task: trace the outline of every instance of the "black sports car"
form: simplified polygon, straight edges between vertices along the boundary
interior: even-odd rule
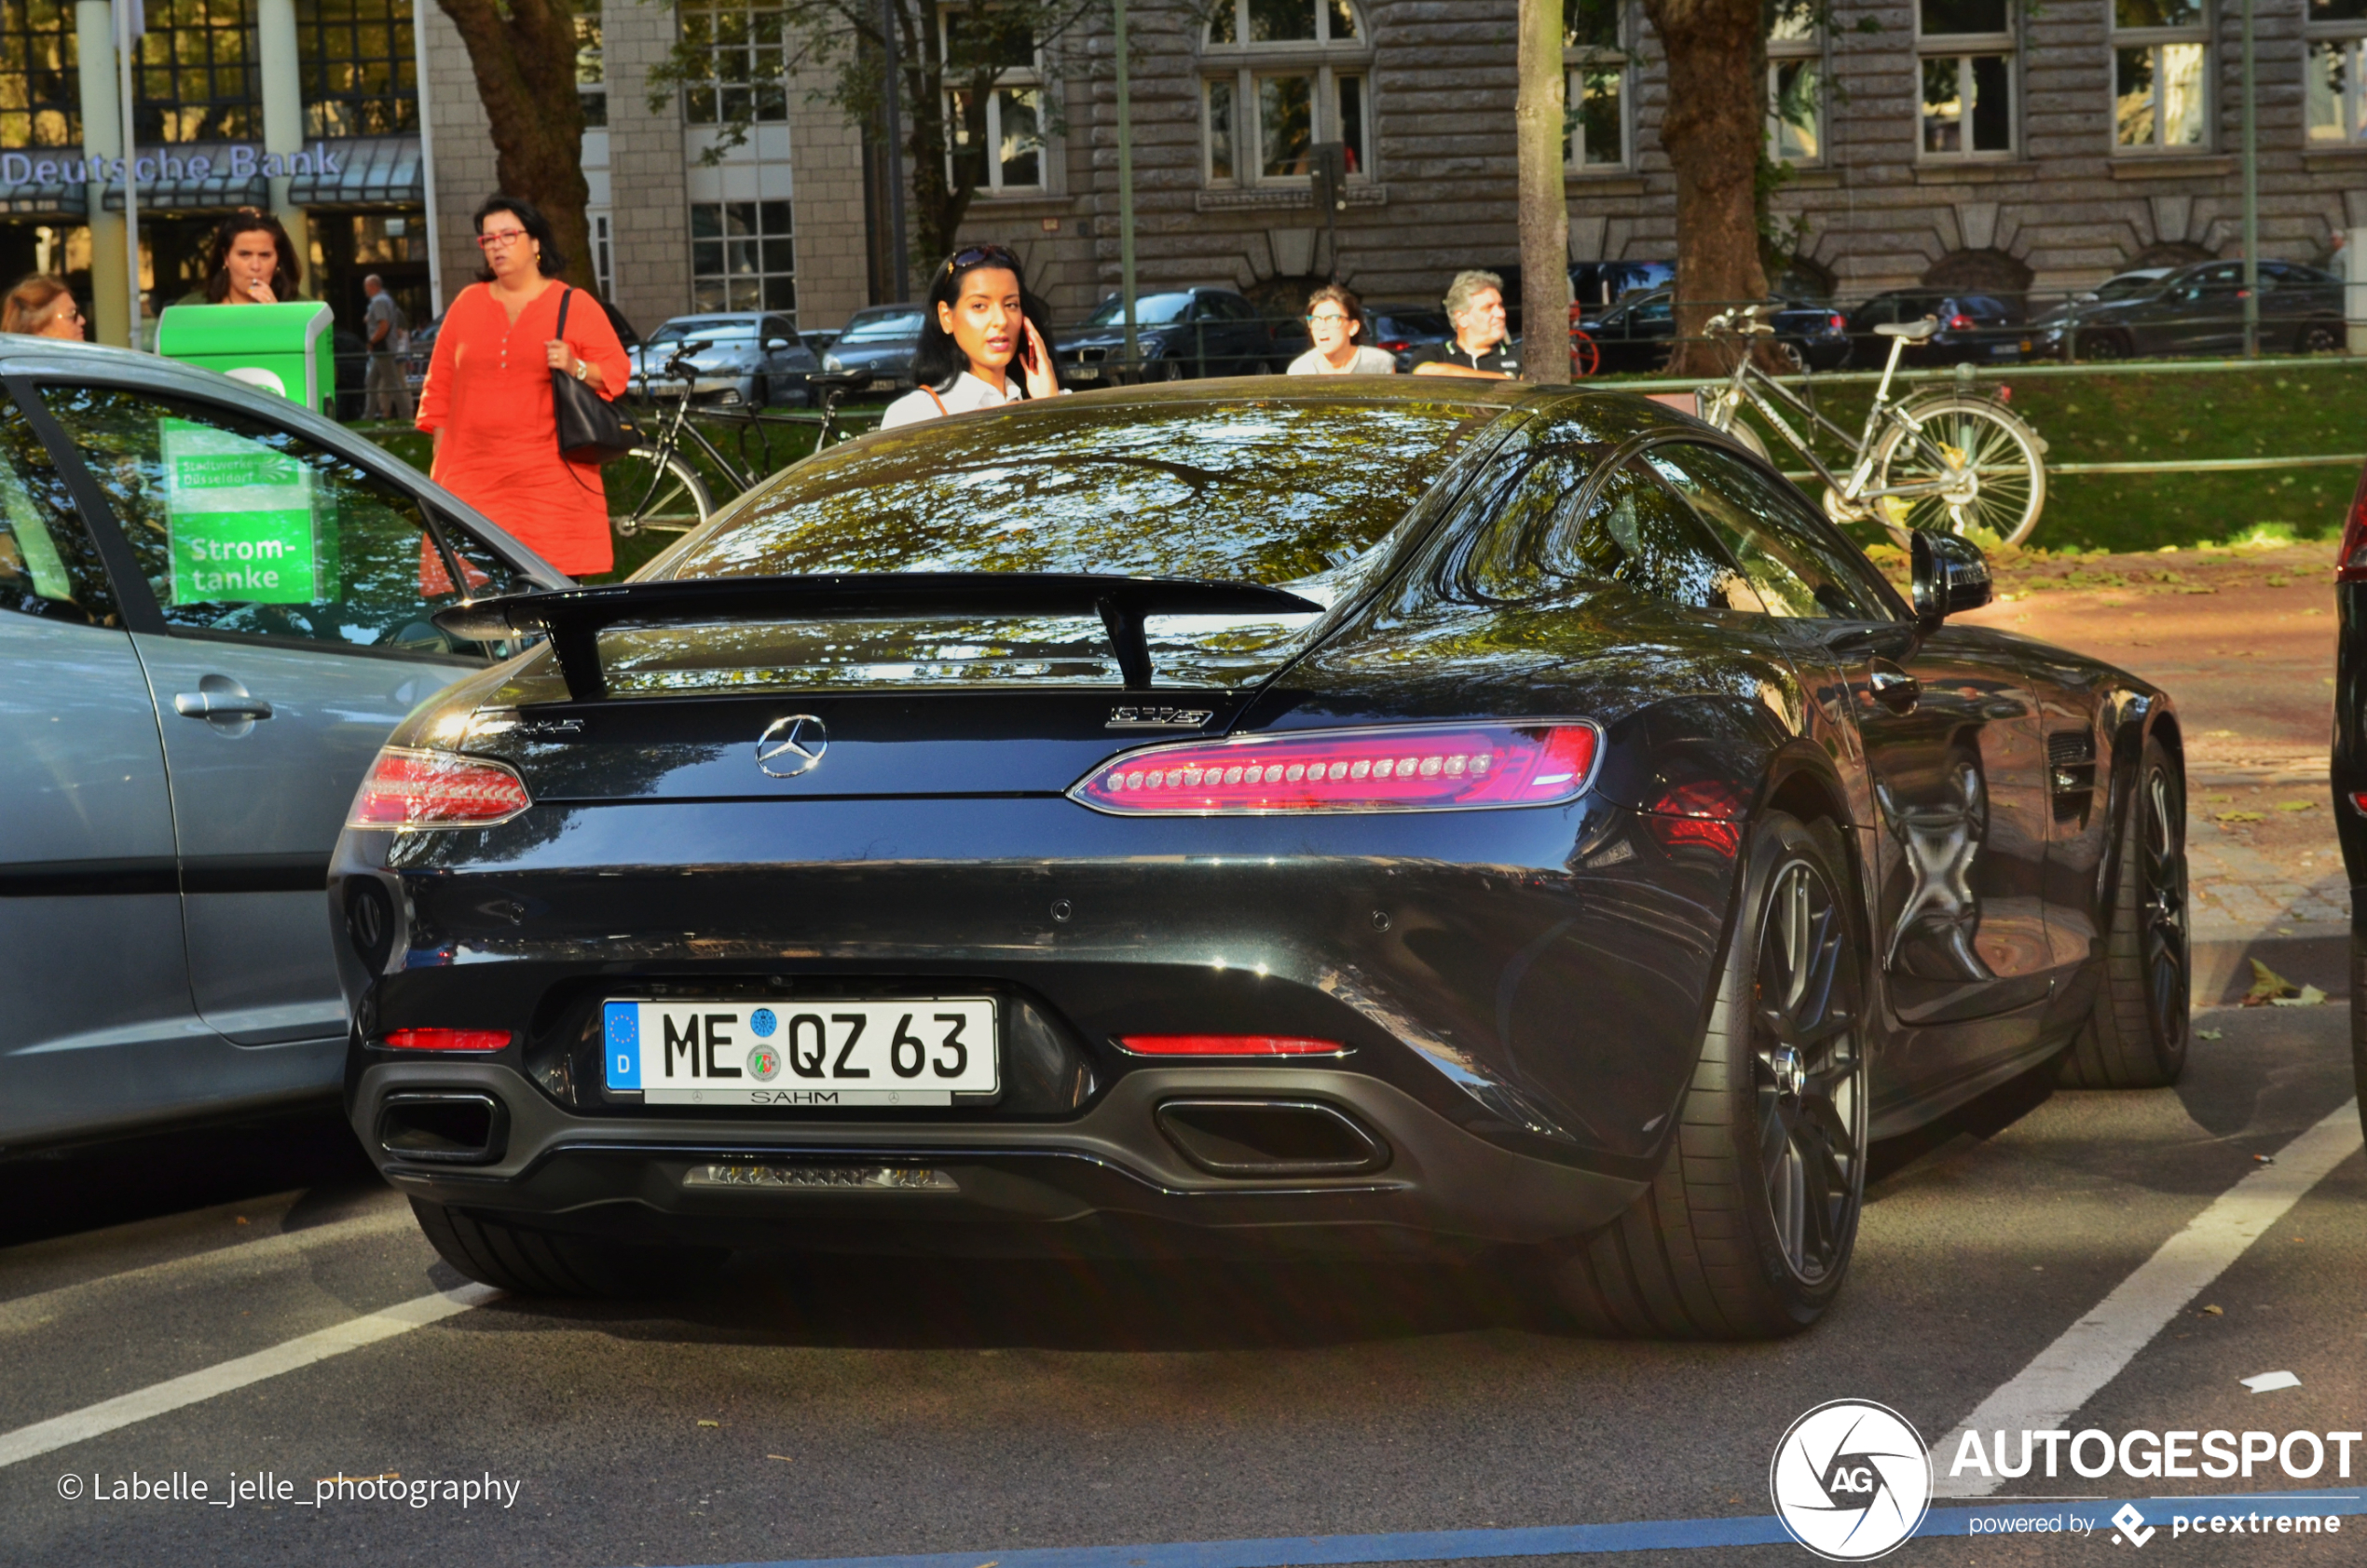
[[[2337,834],[2352,892],[2351,973],[2351,1034],[2363,1130],[2367,1130],[2367,471],[2362,471],[2346,521],[2336,561],[2335,593],[2339,630],[2331,773]]]
[[[2179,725],[2162,692],[2092,660],[1944,618],[1989,596],[1978,552],[1951,538],[1919,544],[1914,609],[1772,469],[1700,423],[1632,395],[1411,379],[1212,382],[1079,396],[874,433],[779,473],[623,585],[494,598],[446,614],[457,635],[549,640],[416,712],[359,792],[330,888],[355,1019],[347,1087],[352,1124],[448,1261],[473,1278],[531,1292],[621,1288],[732,1248],[1514,1248],[1584,1323],[1639,1334],[1771,1336],[1812,1323],[1839,1288],[1856,1233],[1867,1147],[2055,1057],[2087,1084],[2162,1084],[2182,1067],[2187,999]]]

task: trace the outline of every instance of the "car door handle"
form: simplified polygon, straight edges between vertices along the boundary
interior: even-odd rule
[[[211,674],[201,676],[198,691],[176,693],[173,699],[174,711],[181,716],[225,723],[250,722],[272,717],[273,707],[267,701],[255,697],[232,677]]]
[[[1868,685],[1874,701],[1895,714],[1903,715],[1912,712],[1919,702],[1921,687],[1918,679],[1887,661],[1877,660],[1872,662],[1868,677]]]

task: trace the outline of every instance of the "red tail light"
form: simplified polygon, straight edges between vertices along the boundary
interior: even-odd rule
[[[1846,329],[1845,318],[1838,314],[1829,317],[1830,329],[1838,333]]]
[[[1113,760],[1071,789],[1071,798],[1102,811],[1124,814],[1193,815],[1439,810],[1553,804],[1573,799],[1585,789],[1600,744],[1597,729],[1586,722],[1395,727],[1246,737],[1150,747]]]
[[[2363,471],[2347,515],[2337,556],[2337,582],[2367,582],[2367,471]]]
[[[356,794],[347,823],[348,827],[417,830],[494,825],[520,814],[531,805],[531,798],[520,777],[504,763],[451,753],[390,746],[382,749]]]
[[[1973,330],[1977,325],[1974,320],[1965,315],[1960,313],[1951,317],[1947,324],[1950,331],[1964,331]]]
[[[1386,339],[1378,342],[1376,347],[1391,353],[1403,352],[1412,347],[1410,339]]]
[[[469,1029],[443,1028],[421,1028],[392,1030],[384,1037],[384,1044],[392,1049],[417,1050],[489,1052],[503,1049],[511,1043],[512,1034],[507,1030]]]
[[[1166,1057],[1252,1057],[1339,1055],[1347,1049],[1341,1043],[1320,1039],[1256,1035],[1183,1034],[1118,1036],[1119,1046],[1131,1054]]]

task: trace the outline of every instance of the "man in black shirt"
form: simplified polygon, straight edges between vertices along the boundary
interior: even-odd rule
[[[1456,335],[1452,341],[1428,347],[1412,356],[1411,374],[1506,379],[1519,376],[1519,357],[1507,346],[1508,326],[1500,276],[1486,271],[1467,270],[1457,275],[1443,302]]]

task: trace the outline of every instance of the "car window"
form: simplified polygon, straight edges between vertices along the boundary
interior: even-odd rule
[[[1194,296],[1187,293],[1137,295],[1135,319],[1138,325],[1157,325],[1170,324],[1184,320],[1192,307]],[[1086,321],[1087,326],[1104,326],[1121,322],[1124,312],[1123,297],[1114,296],[1102,303]]]
[[[50,619],[105,625],[119,624],[116,603],[106,574],[69,494],[28,421],[12,402],[0,402],[0,609]]]
[[[921,311],[914,309],[884,312],[878,315],[856,315],[839,341],[843,343],[900,340],[918,337],[922,320]]]
[[[408,495],[337,455],[272,423],[223,405],[101,388],[48,387],[41,394],[104,494],[170,627],[439,655],[469,650],[434,627],[429,618],[453,597],[452,568],[427,532],[420,508]]]
[[[1673,316],[1673,297],[1666,295],[1656,295],[1637,302],[1626,312],[1630,320],[1636,323],[1656,323],[1671,320]]]
[[[1886,601],[1871,582],[1871,568],[1851,559],[1845,544],[1827,537],[1821,520],[1811,515],[1796,493],[1730,452],[1690,441],[1655,447],[1648,455],[1649,462],[1684,496],[1750,580],[1770,614],[1791,619],[1888,620]]]
[[[1619,583],[1686,608],[1758,607],[1756,603],[1734,604],[1734,569],[1719,556],[1690,510],[1653,477],[1629,464],[1609,474],[1580,511],[1583,485],[1594,467],[1594,455],[1574,448],[1548,449],[1497,483],[1480,501],[1485,520],[1452,564],[1443,590],[1452,597],[1485,604],[1527,604],[1575,590]]]

